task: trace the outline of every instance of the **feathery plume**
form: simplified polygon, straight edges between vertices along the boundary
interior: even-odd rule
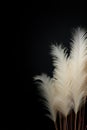
[[[71,90],[72,88],[71,92],[72,90],[72,96],[74,103],[74,110],[77,115],[77,111],[78,112],[80,106],[82,105],[84,100],[84,96],[87,91],[87,84],[84,83],[87,83],[87,72],[85,68],[86,68],[87,58],[87,35],[86,35],[84,30],[80,28],[79,28],[77,29],[76,29],[74,34],[73,35],[71,47],[70,59],[71,63],[72,68],[71,66],[72,71],[71,76],[72,74],[72,85]]]
[[[83,29],[79,28],[78,28],[74,31],[71,44],[71,51],[69,57],[67,54],[67,49],[62,47],[61,45],[52,45],[51,48],[51,53],[53,60],[54,69],[53,74],[53,78],[48,77],[46,74],[41,74],[43,75],[34,77],[34,80],[39,80],[39,89],[40,89],[43,96],[46,100],[44,103],[49,111],[50,111],[50,113],[49,117],[54,121],[56,127],[56,123],[57,111],[61,113],[66,118],[66,122],[64,123],[64,127],[66,127],[64,130],[68,129],[67,124],[67,117],[70,111],[71,110],[73,109],[75,113],[75,119],[74,126],[74,130],[76,130],[76,128],[77,114],[82,105],[85,104],[86,99],[87,95],[87,34]],[[80,130],[80,126],[79,124],[79,128]],[[60,128],[62,128],[61,125]],[[79,118],[80,120],[80,115]],[[81,113],[80,114],[81,116]],[[61,119],[61,116],[60,117]],[[56,128],[57,130],[57,127]]]
[[[47,115],[54,121],[56,120],[56,105],[54,105],[54,103],[56,92],[56,87],[55,89],[54,84],[53,79],[52,79],[45,74],[43,74],[41,75],[35,76],[34,79],[38,81],[40,92],[41,90],[42,96],[47,100],[43,100],[44,103],[47,109],[49,110],[50,114],[51,115]]]
[[[53,76],[56,80],[55,81],[55,86],[57,90],[57,96],[55,102],[56,105],[57,103],[57,110],[60,112],[66,117],[68,114],[73,105],[72,102],[71,94],[70,89],[71,80],[70,77],[70,69],[69,71],[70,65],[69,58],[67,58],[67,53],[63,53],[65,52],[65,47],[63,50],[61,46],[58,46],[52,45],[52,49],[51,53],[53,57],[53,63],[54,67],[55,67]]]

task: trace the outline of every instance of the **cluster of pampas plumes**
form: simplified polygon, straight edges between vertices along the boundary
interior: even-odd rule
[[[53,78],[48,77],[46,74],[43,74],[39,76],[35,76],[34,79],[34,80],[38,81],[38,85],[42,95],[46,100],[44,100],[44,103],[47,108],[50,112],[49,117],[54,121],[56,130],[58,129],[58,126],[56,121],[57,117],[57,113],[59,112],[60,124],[60,130],[72,130],[72,127],[68,126],[73,124],[74,127],[73,128],[75,130],[84,130],[84,117],[85,105],[87,94],[87,34],[85,30],[80,28],[75,29],[73,34],[71,44],[70,42],[71,48],[70,55],[68,56],[66,48],[62,48],[62,46],[60,45],[52,45],[51,48],[51,53],[53,60],[54,70],[53,74]],[[71,118],[70,116],[71,123],[69,124],[68,123],[67,118],[70,113],[71,113]],[[77,124],[77,114],[79,111],[78,122]],[[73,112],[71,111],[74,111],[75,116],[73,120]],[[64,117],[63,122],[62,122],[61,118]],[[72,123],[73,122],[74,120],[74,123]]]

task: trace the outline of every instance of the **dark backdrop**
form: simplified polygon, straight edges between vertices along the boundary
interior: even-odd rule
[[[44,1],[37,2],[32,1],[32,5],[30,6],[29,4],[29,8],[24,8],[23,13],[20,17],[20,30],[23,34],[24,40],[24,67],[24,74],[23,76],[22,71],[19,66],[20,76],[20,80],[22,80],[23,78],[24,84],[24,91],[26,96],[25,103],[26,101],[25,114],[26,123],[25,127],[30,130],[36,129],[39,130],[54,130],[54,126],[52,121],[43,115],[47,114],[46,113],[46,112],[43,108],[43,106],[39,103],[38,98],[39,98],[38,93],[36,87],[33,83],[32,77],[35,75],[43,73],[47,73],[48,75],[52,76],[53,67],[52,64],[52,60],[49,53],[50,53],[50,44],[55,42],[60,43],[62,42],[65,46],[69,47],[70,37],[71,39],[71,33],[72,29],[77,27],[80,26],[87,29],[87,20],[86,9],[85,5],[86,5],[85,1],[78,2],[74,1],[67,2],[61,1],[48,1],[50,2]],[[21,29],[22,26],[24,26],[24,30]],[[18,59],[17,63],[21,62]],[[23,36],[19,37],[22,38],[22,37]]]

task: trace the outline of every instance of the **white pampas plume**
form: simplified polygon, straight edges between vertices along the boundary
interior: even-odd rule
[[[76,130],[77,113],[82,105],[85,104],[86,99],[87,87],[87,35],[85,31],[86,30],[84,30],[80,28],[79,28],[75,30],[73,36],[71,46],[71,51],[70,58],[72,71],[71,76],[72,74],[72,85],[71,89],[73,102],[74,102],[74,106],[73,108],[75,112],[75,119],[74,130]],[[83,118],[82,130],[84,129],[84,114],[83,116],[82,114]],[[84,108],[83,111],[85,111]],[[85,106],[84,107],[85,109]],[[79,128],[80,130],[80,127]]]
[[[42,94],[42,96],[47,100],[43,100],[44,103],[47,109],[49,110],[50,114],[48,115],[55,123],[56,117],[57,112],[56,114],[57,111],[55,110],[57,109],[55,104],[54,106],[54,101],[56,93],[56,87],[55,89],[54,84],[53,79],[52,79],[45,74],[43,74],[41,75],[36,76],[35,75],[34,80],[40,81],[38,82],[39,84],[39,88]]]
[[[41,74],[43,75],[34,77],[34,80],[39,80],[39,89],[40,89],[43,96],[46,100],[44,103],[50,112],[49,118],[50,116],[53,121],[54,121],[56,128],[57,129],[56,123],[57,111],[63,114],[66,118],[67,120],[67,117],[71,109],[73,109],[75,113],[75,115],[77,115],[77,113],[81,107],[85,102],[85,100],[87,96],[87,32],[80,28],[78,28],[74,31],[71,44],[71,52],[69,56],[68,57],[66,48],[63,49],[61,45],[52,45],[51,48],[51,54],[53,58],[53,63],[54,67],[53,78],[48,77],[46,74]],[[76,118],[77,116],[75,116],[75,119],[74,130],[76,130]],[[64,126],[66,126],[65,123]],[[67,128],[63,129],[66,130],[66,129]],[[80,125],[79,126],[80,128]]]
[[[62,113],[66,118],[69,112],[71,108],[72,109],[73,104],[71,96],[71,92],[70,87],[71,81],[70,72],[71,74],[70,67],[70,63],[69,58],[67,58],[66,48],[63,49],[61,45],[59,46],[52,45],[51,49],[52,47],[52,49],[51,53],[53,57],[53,64],[55,67],[53,76],[56,80],[55,81],[55,86],[57,90],[57,96],[55,102],[56,105],[57,103],[57,110]]]
[[[71,86],[72,92],[72,97],[74,101],[74,110],[77,115],[77,111],[78,112],[80,106],[82,105],[85,93],[87,92],[87,84],[84,83],[87,83],[87,69],[86,71],[87,66],[86,68],[87,62],[87,35],[83,29],[79,28],[77,29],[76,29],[73,35],[71,47],[71,55],[70,53],[71,60],[70,58],[71,62],[71,64],[72,74],[71,72],[72,78],[72,88]]]
[[[56,86],[55,85],[55,79],[53,78],[48,77],[46,74],[42,74],[42,75],[35,76],[34,79],[34,80],[38,81],[38,85],[40,86],[38,86],[40,91],[42,95],[45,99],[44,101],[43,99],[43,102],[45,106],[45,107],[50,113],[46,115],[52,120],[53,120],[55,127],[56,130],[58,130],[57,125],[56,118],[57,120],[57,113],[60,109],[61,110],[59,106],[61,104],[58,104],[62,102],[60,100],[58,103],[59,98],[57,101],[58,95],[58,91]],[[60,112],[65,113],[63,108],[63,111]],[[63,106],[62,103],[61,105]]]

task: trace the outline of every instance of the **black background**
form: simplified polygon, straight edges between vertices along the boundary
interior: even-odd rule
[[[54,130],[54,125],[52,121],[43,115],[47,114],[46,113],[46,112],[43,108],[43,106],[39,103],[38,99],[39,99],[38,93],[36,87],[33,83],[32,77],[39,74],[43,73],[47,73],[48,75],[52,76],[53,67],[52,64],[52,60],[49,53],[50,53],[50,44],[55,42],[59,43],[63,43],[65,46],[69,47],[70,37],[71,39],[71,33],[72,29],[77,27],[80,26],[87,29],[87,20],[86,5],[85,1],[66,1],[60,0],[62,1],[32,1],[28,8],[23,8],[23,10],[20,9],[19,14],[19,28],[16,34],[18,34],[15,36],[19,37],[18,39],[19,43],[24,36],[24,50],[21,50],[23,55],[18,57],[17,55],[16,60],[16,67],[20,76],[19,77],[21,82],[24,81],[24,85],[25,101],[25,116],[26,122],[25,126],[27,130],[31,130],[35,129],[39,130]],[[24,63],[24,75],[20,63],[22,60],[22,66]],[[23,62],[23,58],[24,56],[24,60]],[[19,53],[18,50],[16,51]]]

